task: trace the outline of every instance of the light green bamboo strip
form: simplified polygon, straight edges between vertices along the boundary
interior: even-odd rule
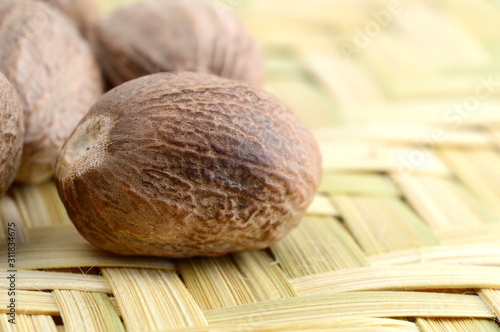
[[[15,305],[16,303],[16,312],[19,313],[37,315],[59,315],[60,310],[56,302],[53,294],[44,292],[32,291],[16,290]],[[10,310],[6,307],[10,302],[10,298],[6,292],[0,292],[0,313],[5,313]]]
[[[493,243],[485,243],[487,244],[473,245],[441,246],[425,247],[414,249],[398,251],[377,255],[370,256],[369,260],[374,266],[393,265],[418,264],[436,264],[459,265],[475,265],[500,266],[500,245]]]
[[[4,332],[30,331],[57,332],[57,328],[55,323],[51,316],[43,315],[34,315],[16,314],[15,325],[8,322],[8,320],[12,318],[4,314],[0,314],[0,330]]]
[[[482,289],[479,294],[480,294],[481,298],[489,305],[491,310],[496,314],[497,319],[500,319],[500,290],[494,289],[496,290],[490,289]]]
[[[320,144],[326,144],[341,140],[347,141],[364,142],[373,142],[382,143],[395,146],[400,145],[419,145],[428,147],[441,146],[464,147],[490,147],[491,143],[487,133],[468,128],[453,129],[435,125],[428,125],[405,123],[372,123],[368,124],[351,124],[344,126],[339,126],[319,129],[315,129],[313,133]]]
[[[395,197],[400,195],[399,191],[387,176],[375,174],[351,173],[339,173],[328,172],[324,173],[319,187],[318,192],[329,194],[350,194],[376,196],[386,196]]]
[[[422,332],[453,332],[470,331],[493,332],[499,332],[500,328],[493,320],[483,319],[459,318],[450,319],[446,318],[417,318],[416,323]]]
[[[344,219],[345,224],[367,255],[371,255],[423,246],[437,245],[439,242],[433,233],[411,209],[399,199],[387,197],[363,197],[340,195],[334,195],[332,200]]]
[[[492,223],[479,226],[467,227],[462,227],[445,231],[436,232],[436,234],[442,244],[450,246],[457,245],[472,245],[476,244],[478,245],[488,243],[494,243],[500,246],[500,223]]]
[[[447,11],[458,21],[463,22],[472,33],[480,40],[485,42],[489,40],[498,39],[498,32],[495,30],[500,20],[500,11],[497,3],[486,0],[468,1],[470,0],[442,0],[446,5]]]
[[[122,323],[117,313],[114,309],[107,295],[102,293],[81,292],[79,291],[55,290],[53,294],[61,310],[61,315],[64,323],[65,331],[69,332],[88,331],[100,331],[105,332],[110,331],[125,331]]]
[[[469,150],[447,149],[442,149],[440,154],[450,166],[461,181],[484,202],[489,209],[494,213],[497,218],[500,218],[500,206],[498,203],[500,200],[500,187],[497,185],[500,180],[500,156],[494,150],[478,149]]]
[[[322,164],[323,168],[326,172],[340,172],[344,171],[355,172],[401,172],[405,173],[409,167],[413,173],[426,174],[442,176],[446,176],[450,174],[449,170],[436,155],[433,151],[416,147],[399,147],[387,146],[386,144],[346,141],[339,141],[332,143],[323,143],[320,147],[323,158]],[[422,155],[424,156],[418,164],[412,162],[416,155],[418,159]]]
[[[81,274],[41,271],[17,270],[16,276],[17,274],[16,288],[22,290],[49,290],[60,289],[98,292],[107,293],[111,293],[111,289],[106,279],[101,276]],[[6,270],[0,270],[0,279],[4,280],[10,275]],[[0,283],[0,289],[7,289],[9,288],[7,283]]]
[[[266,89],[280,98],[288,105],[293,105],[293,110],[308,128],[318,128],[331,126],[338,122],[332,109],[333,105],[329,104],[329,101],[324,99],[319,92],[319,89],[315,88],[311,83],[303,79],[297,80],[286,79],[288,80],[278,79],[274,79],[266,84]]]
[[[464,100],[463,96],[451,96],[441,95],[440,99],[408,100],[403,100],[398,103],[394,103],[386,105],[374,105],[370,107],[356,108],[345,110],[351,120],[352,123],[361,123],[408,124],[417,125],[415,124],[429,125],[444,129],[457,127],[463,129],[480,126],[490,126],[500,124],[500,115],[498,111],[500,105],[500,101],[491,98],[486,100],[481,101],[480,105],[472,112],[465,113],[466,117],[453,110],[456,104],[459,108],[463,106]],[[428,139],[440,141],[439,136],[440,131],[438,130]],[[473,82],[468,86],[472,86],[480,84],[476,75]],[[484,78],[488,79],[488,75]]]
[[[423,219],[433,230],[438,231],[457,229],[464,227],[469,227],[476,226],[499,221],[490,212],[475,199],[462,187],[454,181],[449,179],[417,175],[406,177],[397,183],[407,199]]]
[[[446,289],[489,288],[500,288],[500,267],[464,266],[432,265],[426,264],[424,265],[382,266],[357,268],[334,271],[293,279],[292,283],[300,296],[308,295],[343,292],[362,291],[407,290]]]
[[[365,255],[340,223],[335,219],[330,218],[306,216],[298,227],[292,231],[289,235],[271,247],[272,252],[278,262],[286,275],[290,278],[294,278],[338,269],[365,266],[370,265]]]
[[[473,39],[468,32],[455,22],[449,19],[443,11],[434,10],[430,7],[419,7],[414,2],[410,8],[395,16],[392,29],[386,30],[371,43],[370,47],[364,49],[361,55],[371,68],[387,86],[387,91],[394,97],[400,99],[408,99],[412,97],[430,97],[438,95],[453,95],[466,96],[474,93],[474,82],[478,75],[459,75],[448,76],[441,74],[454,69],[468,68],[472,69],[483,68],[490,64],[490,58],[485,49],[478,41]],[[413,33],[412,27],[419,26],[419,33]],[[457,57],[456,52],[463,52]]]
[[[493,318],[494,315],[484,302],[476,295],[466,295],[414,292],[350,292],[332,294],[307,296],[269,301],[226,308],[206,311],[205,316],[210,324],[227,325],[233,325],[236,321],[243,326],[259,323],[277,323],[285,321],[292,323],[317,319],[354,316],[373,317],[454,317],[487,318]]]
[[[311,215],[321,216],[332,217],[338,216],[338,213],[331,203],[328,197],[322,195],[316,194],[311,204],[307,209],[306,214]]]
[[[183,327],[202,326],[207,325],[204,315],[174,270],[170,271],[143,269],[103,268],[102,272],[111,285],[127,330],[135,331],[158,330]]]
[[[376,318],[352,316],[344,318],[320,318],[290,323],[285,321],[277,323],[252,323],[251,325],[243,326],[235,324],[233,326],[229,325],[222,326],[212,325],[209,327],[204,327],[168,330],[174,332],[229,332],[238,331],[261,332],[296,331],[344,331],[348,332],[381,331],[405,331],[418,332],[420,331],[415,323],[400,320],[384,318]]]
[[[259,18],[278,21],[285,20],[290,20],[301,23],[298,25],[315,25],[319,22],[332,23],[336,23],[336,26],[345,24],[350,27],[354,27],[365,22],[369,14],[369,10],[373,10],[382,8],[388,4],[380,0],[359,0],[355,1],[337,0],[332,1],[320,0],[315,1],[315,6],[312,8],[305,3],[297,2],[291,6],[289,2],[282,0],[273,1],[273,3],[263,0],[253,0],[234,7],[238,15],[245,19],[254,18]],[[208,0],[210,2],[214,3],[214,1]],[[349,18],[353,20],[349,22]]]
[[[140,267],[162,269],[173,269],[174,267],[170,260],[161,258],[151,257],[122,256],[106,252],[93,246],[89,243],[34,243],[18,244],[16,247],[16,267],[20,269],[43,269],[56,268],[79,267],[100,267],[104,266],[117,267]],[[6,246],[0,246],[0,268],[7,268],[7,251]]]
[[[311,50],[303,50],[300,54],[300,58],[303,62],[305,66],[314,77],[320,81],[339,106],[344,109],[355,108],[376,104],[384,104],[386,99],[383,93],[372,76],[362,69],[359,63],[353,61],[340,52],[339,53]]]
[[[19,185],[13,186],[11,190],[24,225],[28,228],[43,227],[72,224],[58,195],[57,190],[53,181],[49,181],[39,185]]]

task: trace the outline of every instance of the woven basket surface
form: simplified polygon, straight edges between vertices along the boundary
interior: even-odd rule
[[[264,87],[289,104],[316,136],[323,154],[324,178],[303,222],[284,239],[267,250],[237,253],[217,258],[175,260],[147,257],[122,257],[101,251],[83,240],[69,220],[52,181],[38,186],[15,185],[0,201],[0,331],[134,331],[322,331],[500,331],[500,83],[500,0],[313,0],[217,0],[212,2],[221,12],[235,12],[263,45],[267,61],[267,79]],[[16,223],[16,325],[8,324],[8,223]],[[103,15],[109,14],[121,1],[101,1]]]

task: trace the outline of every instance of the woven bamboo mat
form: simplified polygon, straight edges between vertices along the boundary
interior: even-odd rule
[[[496,0],[439,0],[429,1],[335,0],[295,1],[273,0],[222,0],[213,2],[221,11],[235,11],[264,46],[268,62],[268,79],[264,87],[286,101],[315,133],[322,148],[325,174],[317,196],[300,226],[269,250],[244,252],[221,257],[178,260],[142,257],[121,257],[98,250],[80,237],[66,215],[52,182],[37,186],[16,186],[0,202],[0,314],[0,331],[15,331],[8,320],[7,223],[16,223],[16,297],[18,330],[59,331],[276,331],[280,330],[405,331],[500,331],[500,83],[500,2]],[[110,12],[118,1],[102,1],[103,12]]]

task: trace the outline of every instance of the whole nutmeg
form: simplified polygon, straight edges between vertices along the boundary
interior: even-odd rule
[[[13,182],[19,166],[21,159],[24,134],[24,128],[23,113],[20,101],[14,89],[2,73],[0,73],[0,197],[4,194]]]
[[[99,16],[99,9],[96,0],[41,0],[57,8],[71,19],[81,32],[85,34],[98,22]]]
[[[216,6],[198,2],[174,0],[170,1],[157,0],[137,3],[121,9],[112,16],[98,25],[92,37],[102,67],[112,84],[117,85],[132,79],[149,74],[159,72],[194,71],[240,80],[259,85],[264,80],[264,60],[259,46],[244,28],[237,18],[229,12],[220,12]]]
[[[55,177],[57,188],[71,219],[81,234],[94,245],[119,254],[164,256],[169,257],[213,256],[241,250],[265,248],[284,236],[299,223],[317,188],[321,175],[321,156],[314,138],[290,109],[272,95],[244,82],[230,80],[211,75],[185,72],[176,74],[163,73],[146,76],[126,83],[105,94],[91,109],[66,143],[57,161]]]
[[[0,5],[0,69],[18,92],[24,112],[25,128],[26,128],[22,159],[16,180],[27,183],[39,183],[51,177],[56,158],[64,143],[80,120],[103,92],[99,67],[90,47],[73,25],[65,16],[43,2],[27,0],[1,0]]]

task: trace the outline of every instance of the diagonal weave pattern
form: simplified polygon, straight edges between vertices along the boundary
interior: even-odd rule
[[[53,181],[37,186],[15,186],[0,202],[0,331],[16,331],[8,321],[7,223],[16,223],[16,326],[19,331],[263,331],[291,330],[406,331],[500,331],[500,135],[500,2],[496,0],[435,0],[431,1],[335,0],[295,1],[276,0],[218,1],[213,2],[222,12],[235,10],[264,46],[268,61],[268,76],[265,88],[285,100],[314,132],[322,149],[325,174],[317,195],[301,225],[283,240],[267,250],[238,253],[222,257],[174,260],[146,257],[122,257],[101,251],[86,242],[72,226],[57,195]],[[104,1],[102,10],[109,11],[120,1]]]

